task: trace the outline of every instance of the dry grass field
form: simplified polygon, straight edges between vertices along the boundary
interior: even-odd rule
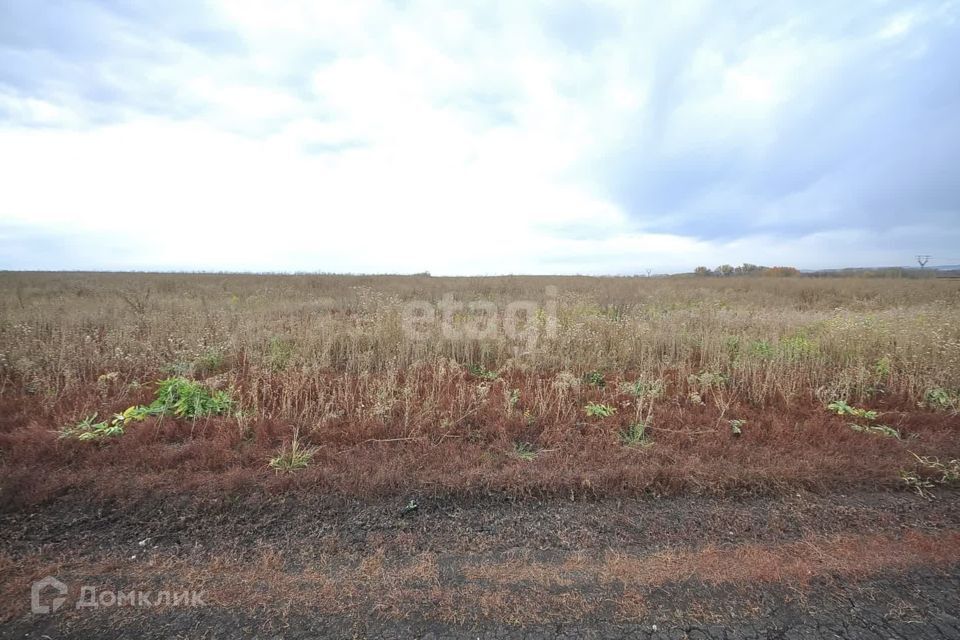
[[[350,494],[495,491],[565,495],[748,491],[852,485],[894,486],[918,463],[912,454],[948,459],[960,456],[956,417],[960,372],[960,283],[932,280],[772,278],[474,278],[214,275],[10,274],[1,275],[0,375],[5,503],[28,504],[68,490],[136,491],[141,481],[175,491],[208,485],[294,485]],[[131,425],[123,436],[91,444],[57,433],[95,414],[104,419],[137,404],[149,404],[157,381],[179,375],[229,393],[230,411],[189,421],[156,416]],[[314,454],[310,464],[299,474],[275,474],[266,464],[297,435],[297,445]],[[419,319],[416,334],[404,322],[411,301],[436,307],[436,322]],[[870,421],[826,409],[837,400],[880,414]],[[516,313],[511,337],[503,329],[509,304],[521,301],[536,305],[533,314]],[[450,309],[446,332],[442,308],[446,296]],[[492,302],[490,309],[455,303]]]
[[[731,610],[721,592],[748,584],[841,600],[851,594],[811,589],[818,576],[844,576],[843,589],[871,580],[915,590],[957,578],[960,461],[960,280],[774,277],[490,277],[4,273],[0,275],[0,501],[7,619],[15,632],[33,628],[22,593],[32,580],[54,572],[86,580],[153,580],[173,574],[216,593],[217,628],[238,629],[248,623],[222,617],[269,602],[272,625],[283,602],[297,630],[319,633],[301,614],[310,601],[338,622],[324,634],[390,634],[365,625],[417,619],[420,631],[457,634],[467,624],[549,624],[588,619],[639,625],[667,617],[689,631],[692,621],[760,619],[784,614],[762,609],[763,593],[750,592]],[[59,630],[99,628],[74,612]],[[141,621],[119,617],[109,624],[136,631]]]

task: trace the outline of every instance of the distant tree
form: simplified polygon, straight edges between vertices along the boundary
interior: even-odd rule
[[[793,267],[786,267],[779,266],[775,267],[772,267],[766,271],[770,276],[780,277],[790,277],[799,275],[799,270]]]
[[[782,266],[774,267],[769,267],[745,263],[740,266],[734,267],[728,264],[723,264],[712,270],[704,266],[699,266],[694,270],[694,274],[698,276],[720,276],[724,277],[749,275],[760,276],[787,277],[800,275],[799,270],[793,267],[786,267]]]

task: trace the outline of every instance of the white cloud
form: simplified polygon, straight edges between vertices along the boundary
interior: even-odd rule
[[[722,262],[792,262],[801,266],[899,261],[894,253],[840,229],[773,232],[802,220],[827,224],[843,203],[834,182],[768,194],[744,186],[742,176],[711,182],[700,173],[763,172],[763,163],[782,146],[787,115],[816,105],[818,92],[848,72],[843,61],[882,51],[873,47],[916,48],[913,36],[925,24],[923,7],[879,18],[861,34],[842,34],[803,21],[750,16],[745,26],[735,10],[699,1],[666,6],[629,2],[593,4],[588,10],[610,17],[594,27],[567,19],[560,37],[549,26],[565,4],[332,3],[229,1],[206,7],[214,26],[237,43],[214,47],[217,36],[151,32],[149,20],[126,22],[97,11],[110,46],[75,65],[67,51],[49,74],[0,76],[0,173],[5,181],[0,223],[70,230],[80,243],[122,238],[121,254],[101,264],[142,268],[399,271],[459,273],[676,270]],[[605,178],[624,148],[643,171],[622,170],[624,181],[689,184],[689,196],[631,202],[606,187]],[[731,207],[746,210],[766,226],[712,239],[718,221]],[[853,238],[863,250],[838,256],[835,249]],[[664,209],[683,224],[666,230],[658,219]],[[31,50],[4,44],[0,32],[0,52],[17,49],[16,61]],[[80,70],[70,85],[63,69]],[[702,156],[720,165],[703,170]],[[12,265],[44,267],[40,254],[33,263]]]

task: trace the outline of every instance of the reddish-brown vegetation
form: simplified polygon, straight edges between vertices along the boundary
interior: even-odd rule
[[[235,418],[178,419],[152,418],[128,428],[123,437],[95,443],[61,438],[53,425],[66,423],[83,397],[62,399],[50,417],[33,419],[36,397],[6,397],[0,444],[5,453],[3,501],[8,507],[33,503],[66,492],[124,495],[155,491],[294,489],[362,495],[412,492],[461,493],[502,492],[522,494],[592,497],[650,492],[659,494],[753,492],[900,485],[899,471],[917,466],[912,454],[960,457],[960,417],[918,409],[905,400],[878,403],[885,424],[899,430],[902,439],[873,436],[849,429],[848,421],[815,404],[754,407],[741,402],[720,408],[712,402],[694,403],[675,393],[678,400],[660,402],[648,432],[649,447],[623,447],[619,435],[633,420],[630,395],[602,393],[624,408],[609,418],[587,418],[581,404],[602,397],[600,389],[585,389],[575,398],[541,407],[534,419],[525,407],[534,405],[538,391],[551,388],[552,375],[518,373],[491,383],[482,403],[460,402],[474,393],[478,382],[462,370],[438,380],[436,371],[420,376],[417,389],[445,406],[431,408],[438,413],[462,414],[461,420],[410,422],[384,417],[343,416],[300,436],[317,450],[310,467],[295,475],[276,475],[266,463],[290,434],[290,425],[272,419],[252,417],[239,427]],[[101,399],[105,412],[121,411],[132,399],[126,394],[122,400]],[[519,442],[530,443],[536,458],[524,461],[513,454]],[[503,391],[523,389],[515,405],[504,404]],[[727,418],[745,420],[741,435],[733,434]],[[376,385],[376,378],[354,379],[353,384]],[[143,388],[137,399],[147,401],[150,388]],[[260,397],[259,406],[270,407],[271,397]]]

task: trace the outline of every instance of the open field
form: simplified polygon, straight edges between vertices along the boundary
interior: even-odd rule
[[[0,523],[3,635],[33,636],[235,637],[254,634],[300,637],[523,637],[615,637],[677,631],[721,638],[724,632],[784,634],[960,637],[960,280],[760,277],[669,278],[346,276],[1,273],[0,283]],[[207,595],[204,607],[75,607],[77,584],[120,590],[202,589]],[[54,614],[30,614],[29,584],[49,574],[71,584],[68,606]]]

